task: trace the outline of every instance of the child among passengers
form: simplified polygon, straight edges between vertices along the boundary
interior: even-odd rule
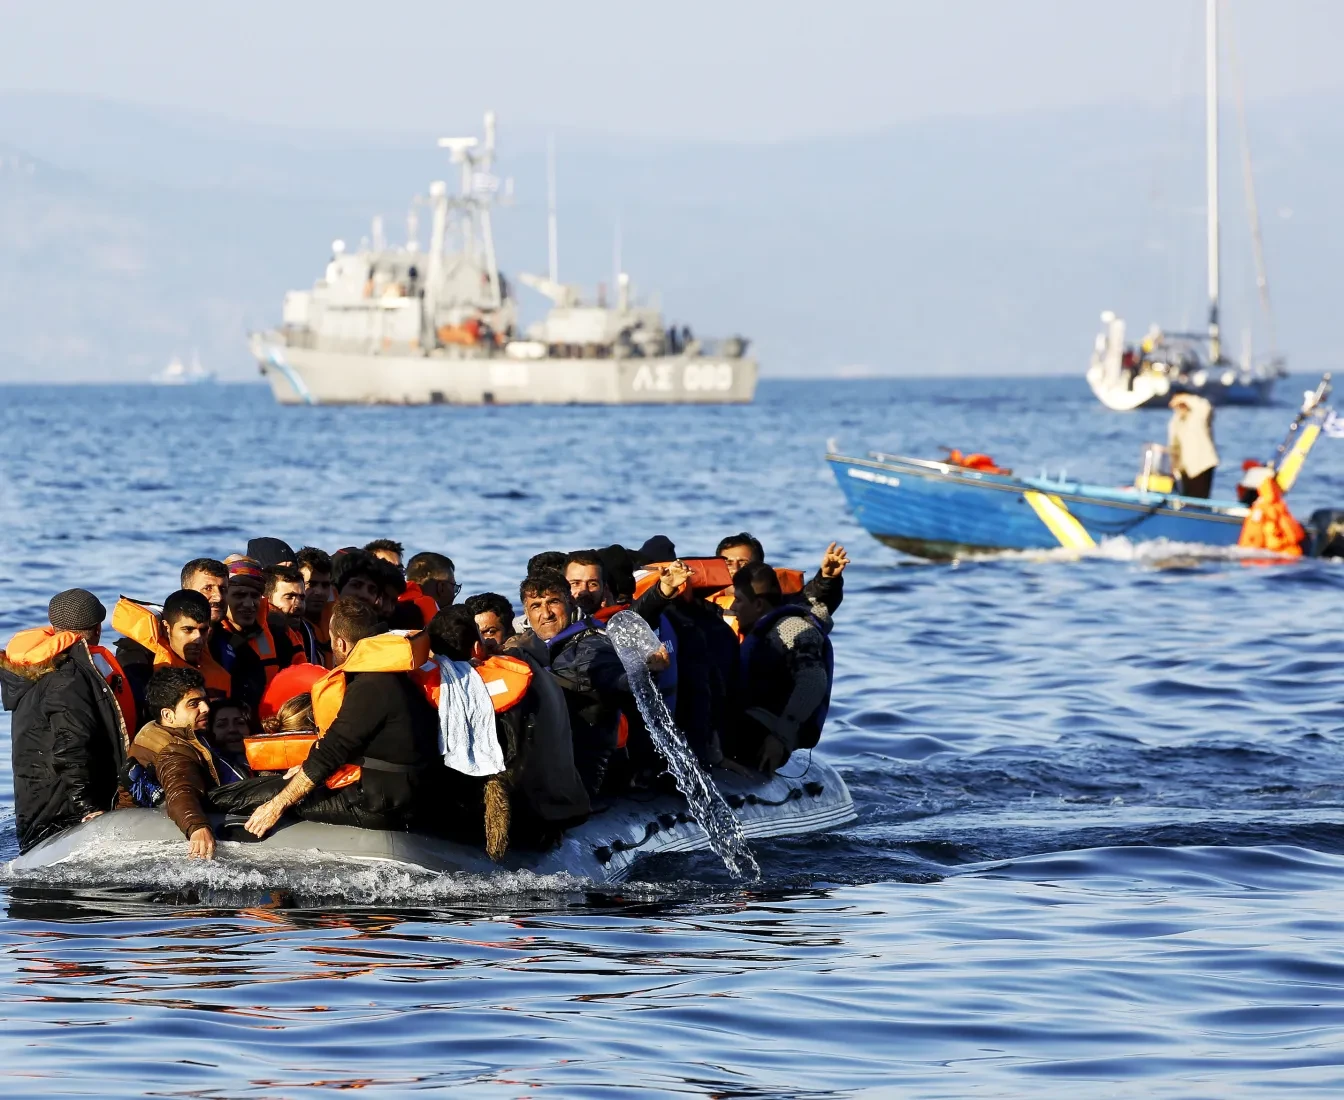
[[[245,738],[251,734],[250,721],[250,710],[246,703],[233,699],[222,699],[211,705],[207,738],[208,745],[213,751],[220,774],[221,782],[227,783],[246,778],[252,774],[246,763]]]

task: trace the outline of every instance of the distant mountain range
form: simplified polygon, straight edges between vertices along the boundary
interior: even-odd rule
[[[657,292],[669,319],[707,335],[747,334],[769,375],[1081,373],[1103,308],[1117,309],[1138,330],[1157,319],[1172,327],[1201,324],[1203,312],[1202,136],[1199,105],[1183,102],[1168,110],[1118,109],[933,120],[865,134],[776,144],[655,142],[614,134],[558,132],[561,275],[567,281],[610,284],[617,224],[624,264],[639,291]],[[43,94],[0,93],[0,380],[141,379],[192,348],[224,377],[251,377],[244,333],[277,321],[284,290],[309,286],[322,269],[334,237],[357,243],[376,213],[399,242],[410,197],[452,173],[432,134],[304,132],[239,123],[205,115]],[[1330,368],[1334,350],[1329,331],[1340,239],[1341,101],[1264,102],[1249,119],[1280,339],[1297,372]],[[545,271],[545,132],[500,121],[500,173],[514,179],[514,202],[497,213],[498,248],[505,272]],[[1257,315],[1232,111],[1227,110],[1224,168],[1226,330],[1234,348]],[[478,132],[479,119],[446,119],[441,134]],[[526,309],[536,317],[546,304],[524,289]]]

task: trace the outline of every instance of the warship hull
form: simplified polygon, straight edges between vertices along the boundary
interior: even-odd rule
[[[348,352],[290,346],[281,341],[256,336],[250,347],[279,404],[513,405],[534,404],[632,405],[637,404],[739,404],[753,401],[757,378],[757,364],[754,359],[689,355],[597,359],[559,358],[517,360],[499,356],[455,356],[437,353],[408,355]]]

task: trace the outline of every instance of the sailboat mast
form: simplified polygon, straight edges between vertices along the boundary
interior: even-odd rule
[[[1219,315],[1220,282],[1219,153],[1218,66],[1218,0],[1206,0],[1206,154],[1208,277],[1210,362],[1215,363],[1221,359]]]

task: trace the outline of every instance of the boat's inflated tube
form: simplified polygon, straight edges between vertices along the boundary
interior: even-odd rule
[[[608,808],[596,811],[585,823],[568,830],[559,846],[542,854],[510,850],[501,867],[546,875],[564,873],[601,883],[621,882],[640,858],[660,853],[685,853],[708,850],[705,833],[690,816],[680,795],[659,795],[646,800],[616,799]],[[337,859],[402,863],[430,871],[487,873],[500,869],[481,849],[418,834],[289,820],[258,843],[231,843],[232,829],[220,825],[217,858],[246,860],[255,865],[307,853]],[[796,753],[798,776],[753,781],[719,768],[712,773],[748,839],[807,834],[844,825],[856,817],[851,796],[842,778],[829,764],[814,756],[804,769]],[[48,839],[10,863],[12,873],[33,872],[62,863],[88,860],[100,867],[115,866],[116,850],[130,845],[163,844],[165,858],[187,858],[180,831],[161,810],[137,809],[109,812]]]

